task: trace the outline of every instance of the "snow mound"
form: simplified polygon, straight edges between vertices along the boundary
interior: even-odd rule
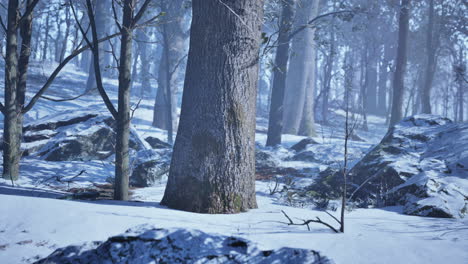
[[[405,119],[390,130],[380,143],[373,149],[352,169],[350,177],[354,187],[363,186],[355,194],[355,198],[373,206],[404,205],[404,213],[412,215],[453,218],[463,218],[468,212],[468,123],[456,124],[446,118],[430,115],[418,115]]]
[[[122,235],[111,237],[106,242],[92,242],[58,249],[49,256],[34,263],[42,264],[92,263],[196,263],[311,263],[318,264],[333,263],[327,258],[322,256],[316,251],[303,249],[285,248],[263,251],[259,249],[248,240],[240,238],[208,234],[201,231],[196,231],[181,229],[160,229],[145,225],[130,229]]]

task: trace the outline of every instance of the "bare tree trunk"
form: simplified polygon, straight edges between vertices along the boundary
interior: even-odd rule
[[[266,145],[269,146],[273,146],[281,144],[281,139],[283,128],[283,105],[286,82],[286,76],[289,57],[290,39],[289,37],[291,29],[294,12],[294,0],[282,0],[282,11],[278,39],[278,46],[276,52],[273,73],[274,71],[270,108],[268,133]]]
[[[409,0],[401,0],[401,9],[399,15],[399,30],[396,66],[393,83],[393,89],[392,108],[390,122],[390,127],[392,127],[402,119],[402,112],[404,89],[404,78],[406,70],[407,54],[408,37],[409,25]]]
[[[116,155],[114,199],[119,200],[128,200],[129,174],[129,140],[130,118],[130,99],[132,52],[133,16],[136,0],[125,0],[123,4],[123,14],[119,71],[118,113],[117,120]]]
[[[428,26],[427,36],[426,43],[426,51],[427,57],[425,73],[424,80],[424,84],[421,95],[421,99],[422,113],[432,114],[430,98],[431,100],[431,92],[434,74],[436,69],[434,40],[433,36],[434,26],[434,0],[430,0],[429,5],[430,5],[429,9]]]
[[[138,47],[140,51],[141,69],[141,82],[140,97],[145,99],[145,95],[151,91],[151,83],[150,81],[151,77],[149,73],[150,71],[150,62],[149,44],[147,43],[150,39],[148,35],[150,31],[146,28],[144,29],[140,29],[137,34],[138,34],[138,41],[139,39]]]
[[[335,52],[335,33],[333,28],[330,34],[330,41],[329,52],[326,57],[326,61],[324,69],[324,78],[322,94],[322,120],[323,124],[328,124],[329,96],[330,98],[331,85],[333,68],[334,62]]]
[[[18,15],[19,0],[9,0],[8,6],[6,42],[5,73],[5,105],[3,110],[4,116],[3,154],[3,177],[6,179],[16,180],[19,176],[19,165],[20,155],[18,131],[18,117],[19,109],[17,109],[18,60],[17,50],[18,44],[17,34],[18,26]]]
[[[59,62],[62,62],[64,59],[67,48],[68,39],[70,34],[71,21],[70,12],[70,8],[68,5],[66,8],[65,18],[66,28],[64,37],[62,42],[62,46],[61,48]]]
[[[284,100],[284,106],[283,121],[284,125],[283,132],[290,134],[298,134],[301,122],[305,110],[306,90],[315,89],[309,75],[314,74],[316,65],[315,60],[316,49],[314,39],[315,29],[309,27],[296,35],[292,41],[291,54],[286,81],[286,88]],[[316,17],[318,13],[319,1],[315,0],[304,0],[296,2],[297,9],[295,29],[308,23],[311,19]],[[307,125],[312,129],[311,133],[313,133],[313,123]],[[309,118],[306,122],[314,121]],[[311,114],[309,110],[307,114]]]
[[[390,48],[389,44],[385,43],[383,46],[383,58],[380,64],[379,72],[378,91],[378,104],[377,108],[378,110],[378,114],[382,116],[385,116],[387,112],[387,89],[388,76],[388,72],[390,57],[390,52],[391,48]]]
[[[182,110],[179,129],[175,143],[168,183],[161,204],[177,209],[205,213],[236,213],[256,207],[255,188],[255,113],[256,91],[258,83],[258,67],[260,36],[263,13],[263,0],[241,0],[225,2],[214,0],[192,0],[193,14],[189,51],[182,104]]]
[[[177,100],[176,95],[178,91],[178,81],[180,73],[182,69],[180,66],[186,55],[185,49],[186,39],[186,35],[183,30],[183,17],[185,13],[184,1],[180,0],[163,0],[161,5],[162,9],[166,14],[163,19],[162,27],[162,33],[163,43],[168,43],[168,46],[164,45],[159,70],[158,87],[154,110],[153,121],[153,126],[163,129],[168,129],[168,119],[169,115],[168,111],[170,111],[170,116],[172,120],[172,127],[177,127]],[[170,80],[167,80],[166,66],[170,73]],[[168,96],[166,93],[170,89],[170,96],[171,100],[167,100]]]

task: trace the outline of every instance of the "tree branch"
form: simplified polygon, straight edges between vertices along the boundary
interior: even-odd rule
[[[285,223],[288,225],[302,226],[303,225],[307,226],[308,230],[310,231],[309,223],[318,223],[326,226],[332,230],[336,233],[339,233],[339,231],[329,224],[325,222],[324,222],[318,217],[316,217],[316,220],[311,219],[309,220],[301,220],[304,222],[300,223],[295,223],[282,209],[281,211],[286,218],[288,219],[289,223]]]
[[[146,0],[142,5],[142,6],[138,12],[133,19],[132,23],[132,27],[134,27],[143,16],[152,0]]]

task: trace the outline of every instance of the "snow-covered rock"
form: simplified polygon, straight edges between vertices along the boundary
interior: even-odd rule
[[[418,115],[405,119],[390,130],[380,143],[365,156],[351,171],[350,180],[355,187],[362,185],[352,198],[364,201],[364,205],[382,206],[395,205],[399,204],[404,205],[404,213],[415,215],[436,217],[463,218],[468,212],[468,123],[457,124],[445,118],[429,115]]]
[[[25,151],[25,155],[33,155],[38,156],[48,161],[71,161],[75,160],[79,161],[100,160],[110,157],[115,151],[115,121],[108,115],[98,115],[97,113],[86,111],[66,111],[60,114],[43,118],[26,125],[24,129],[24,141],[23,148]],[[137,131],[131,127],[130,144],[130,148],[138,151],[151,148],[147,142],[139,136]]]
[[[170,161],[171,153],[172,155],[171,149],[163,149],[155,150],[152,149],[148,150],[143,150],[138,152],[133,156],[133,160],[131,161],[132,167],[132,173],[130,179],[130,185],[136,187],[146,187],[151,186],[165,179],[168,172],[169,172]]]
[[[196,231],[181,229],[161,229],[143,225],[129,230],[125,233],[117,236],[111,237],[106,242],[92,242],[58,249],[49,256],[34,263],[40,264],[105,263],[131,263],[135,264],[158,263],[285,263],[311,263],[318,264],[333,263],[329,259],[312,250],[288,248],[262,251],[251,242],[241,238],[208,234],[201,231]]]

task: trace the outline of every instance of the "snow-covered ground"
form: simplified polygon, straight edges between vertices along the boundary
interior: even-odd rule
[[[54,199],[70,188],[106,183],[106,179],[114,174],[111,161],[87,161],[51,162],[29,157],[22,160],[20,180],[12,188],[10,182],[0,179],[0,263],[30,263],[53,252],[57,248],[73,244],[96,240],[105,240],[139,224],[149,224],[157,227],[198,229],[206,232],[243,237],[258,243],[261,249],[272,249],[282,247],[293,247],[317,250],[338,263],[468,263],[468,219],[443,219],[403,215],[398,207],[379,209],[357,209],[346,214],[346,229],[344,234],[335,234],[324,226],[311,224],[311,232],[304,226],[288,226],[282,210],[292,217],[302,219],[320,218],[334,224],[334,220],[322,212],[304,208],[290,207],[282,203],[279,197],[269,195],[270,182],[257,181],[257,197],[259,208],[235,215],[205,215],[172,210],[158,204],[164,192],[165,181],[155,186],[133,190],[132,202],[102,201],[73,201]],[[90,110],[107,113],[98,95],[87,95],[76,100],[60,103],[41,100],[26,117],[26,123],[66,110]],[[323,144],[312,146],[321,158],[339,163],[342,158],[343,141],[340,137],[340,127],[317,126],[317,141]],[[83,93],[86,80],[86,75],[68,66],[46,95],[61,98],[72,97]],[[153,99],[144,99],[135,113],[133,123],[143,137],[151,136],[166,140],[166,132],[151,127]],[[386,129],[381,118],[369,116],[370,132],[358,131],[358,135],[367,142],[351,142],[351,149],[364,153],[379,141]],[[47,65],[41,68],[33,67],[32,90],[36,90],[45,79],[40,77],[40,73],[54,67]],[[70,186],[49,179],[56,175],[72,177],[85,168],[87,172],[76,179]],[[112,101],[116,103],[116,81],[106,79],[105,83]],[[304,138],[287,134],[284,138],[284,147],[289,147]],[[317,166],[297,161],[287,161],[287,166]],[[265,134],[257,133],[257,142],[263,144],[267,138]],[[135,105],[139,98],[132,98]],[[344,114],[337,111],[338,116]]]
[[[211,233],[239,236],[257,242],[262,249],[272,249],[286,246],[317,250],[337,263],[465,263],[468,259],[468,221],[407,216],[398,213],[399,208],[377,209],[359,209],[346,214],[346,232],[342,234],[335,234],[322,225],[311,225],[311,231],[307,231],[306,226],[286,226],[287,221],[280,211],[283,210],[292,217],[307,219],[319,216],[333,224],[333,220],[322,212],[278,205],[273,197],[266,195],[268,188],[264,182],[257,182],[257,196],[259,208],[245,213],[230,215],[211,215],[190,213],[164,208],[157,203],[163,196],[164,185],[138,190],[133,197],[149,202],[120,202],[112,201],[90,202],[68,201],[46,198],[29,197],[25,194],[36,195],[32,189],[23,195],[0,195],[1,202],[0,211],[0,263],[14,263],[29,262],[48,255],[56,248],[87,241],[104,240],[110,236],[122,233],[128,228],[141,224],[150,224],[160,228],[181,228],[196,229]],[[2,193],[8,187],[2,186]]]

